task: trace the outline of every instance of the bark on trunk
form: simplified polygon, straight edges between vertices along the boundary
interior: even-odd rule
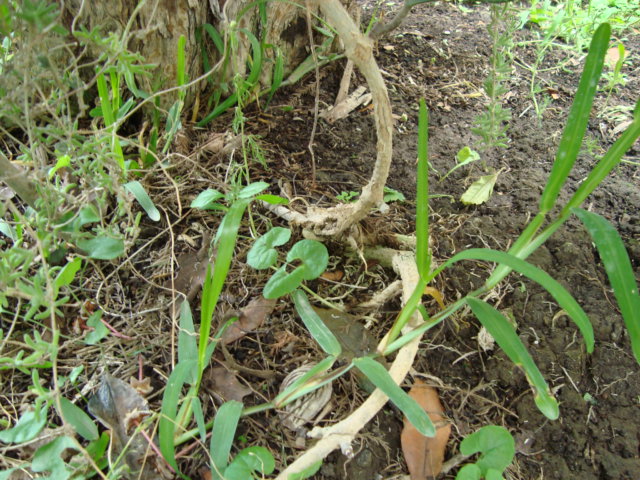
[[[265,50],[261,78],[262,87],[267,86],[271,81],[276,52],[281,52],[286,76],[309,55],[309,43],[305,8],[284,2],[276,1],[266,3],[267,26],[261,24],[258,7],[253,0],[189,0],[182,2],[167,0],[148,0],[137,5],[127,0],[70,0],[64,3],[65,24],[72,31],[78,31],[82,26],[88,30],[98,27],[103,35],[113,32],[120,38],[126,38],[125,48],[141,54],[147,63],[155,64],[156,68],[152,77],[144,79],[138,78],[141,87],[148,91],[156,91],[176,86],[177,46],[181,34],[186,37],[185,54],[187,75],[191,81],[203,74],[202,47],[196,40],[196,30],[207,23],[214,25],[223,36],[227,32],[236,37],[238,47],[233,53],[228,71],[224,73],[224,80],[230,80],[235,74],[245,75],[247,62],[252,54],[248,38],[238,30],[246,29],[265,43],[274,46]],[[217,52],[207,35],[202,35],[204,46],[215,65]],[[198,90],[204,90],[208,84],[203,81],[190,90],[185,102],[187,106],[191,104]],[[174,101],[175,97],[163,99],[162,104],[166,107]],[[317,13],[317,6],[311,5],[312,19]],[[344,5],[349,4],[353,0],[340,0]]]

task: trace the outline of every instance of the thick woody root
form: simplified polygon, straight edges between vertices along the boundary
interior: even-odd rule
[[[371,91],[377,137],[377,154],[376,161],[370,181],[363,189],[358,201],[351,204],[343,204],[328,208],[309,207],[306,214],[292,212],[283,207],[271,208],[275,213],[293,223],[300,225],[320,237],[334,237],[342,235],[363,219],[369,215],[372,209],[382,204],[384,187],[389,173],[392,155],[392,118],[389,98],[382,75],[374,59],[371,39],[362,34],[343,6],[336,0],[325,0],[317,2],[328,23],[335,28],[344,44],[347,57],[355,64],[364,76]]]

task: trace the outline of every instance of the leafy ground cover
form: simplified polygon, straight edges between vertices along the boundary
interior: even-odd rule
[[[299,203],[326,205],[350,200],[370,176],[376,149],[371,110],[365,106],[333,124],[318,122],[315,144],[316,180],[306,146],[313,127],[315,84],[311,79],[277,93],[265,112],[252,105],[245,107],[244,132],[258,139],[264,164],[239,162],[242,141],[228,133],[232,112],[215,119],[207,132],[190,128],[177,133],[176,150],[169,167],[160,165],[140,180],[170,226],[124,213],[116,218],[140,228],[125,260],[92,263],[72,292],[76,308],[65,307],[60,321],[62,337],[55,366],[65,379],[51,377],[45,368],[35,383],[48,387],[57,380],[65,397],[81,404],[96,391],[106,370],[111,391],[127,390],[118,382],[134,376],[151,384],[145,402],[134,405],[141,412],[158,412],[167,405],[165,388],[193,327],[177,321],[183,309],[173,291],[184,292],[196,312],[208,257],[223,257],[222,246],[216,253],[207,251],[210,234],[218,229],[221,209],[235,199],[247,199],[245,220],[237,225],[237,242],[215,317],[214,329],[228,318],[240,318],[224,334],[208,368],[199,379],[201,417],[211,420],[220,401],[239,400],[252,407],[277,398],[288,375],[306,363],[323,358],[317,342],[312,339],[289,301],[262,300],[274,261],[251,261],[256,234],[288,225],[248,199],[264,193],[261,188]],[[431,219],[433,260],[440,263],[469,247],[508,248],[534,211],[547,178],[576,87],[583,54],[578,50],[550,48],[540,60],[538,26],[535,22],[513,35],[513,65],[503,83],[502,100],[510,112],[504,148],[483,148],[472,131],[486,107],[486,81],[492,47],[486,28],[491,20],[488,8],[436,4],[419,6],[399,29],[378,42],[376,54],[390,91],[395,122],[394,161],[387,187],[404,195],[388,197],[389,211],[375,213],[363,223],[362,233],[388,243],[390,233],[411,234],[415,228],[416,142],[419,98],[425,98],[430,111]],[[517,319],[519,332],[560,402],[561,419],[547,422],[535,405],[526,379],[500,349],[479,342],[479,327],[470,312],[462,312],[423,339],[414,375],[438,388],[445,415],[453,427],[445,458],[454,457],[462,439],[486,424],[506,426],[515,436],[516,458],[506,473],[507,478],[632,478],[640,468],[637,422],[632,421],[640,398],[639,370],[597,254],[581,224],[573,220],[530,258],[554,276],[582,303],[594,325],[597,348],[588,356],[574,326],[541,287],[515,275],[494,292],[493,303],[503,314]],[[369,309],[361,305],[392,282],[394,274],[380,263],[348,255],[341,244],[328,244],[328,272],[304,278],[316,298],[339,305],[351,313],[346,325],[337,321],[334,331],[342,338],[356,330],[352,357],[367,351],[388,329],[401,307],[395,298]],[[349,461],[335,452],[316,474],[316,478],[394,478],[407,470],[400,445],[401,413],[389,406],[376,417],[353,445],[355,457]],[[607,216],[623,237],[637,275],[640,262],[638,146],[591,197],[587,208]],[[631,52],[623,84],[598,96],[580,163],[569,179],[574,189],[619,133],[618,126],[629,120],[640,84],[640,73]],[[288,427],[277,409],[254,413],[239,423],[234,454],[246,447],[265,447],[281,466],[290,463],[305,442],[304,433]],[[432,312],[481,285],[488,266],[466,262],[439,278],[428,310]],[[32,400],[30,364],[2,371],[3,407],[14,420]],[[319,424],[330,425],[353,411],[366,395],[357,376],[349,374],[334,381],[332,402]],[[180,469],[195,477],[206,462],[195,438],[208,442],[199,431],[176,450]],[[338,63],[321,71],[320,105],[332,105],[344,66]],[[57,433],[46,429],[30,446],[3,447],[5,467],[15,466]],[[493,177],[493,194],[477,206],[459,200],[478,178]],[[299,230],[268,245],[284,252],[303,241]],[[12,328],[3,357],[25,346],[11,336],[16,323],[3,315],[3,327]],[[95,311],[114,329],[87,343],[87,330],[96,335]],[[479,159],[450,172],[465,147],[479,152]],[[252,185],[243,191],[230,189],[231,180],[250,173]],[[625,51],[638,52],[638,32],[632,29],[625,35]],[[307,261],[303,254],[289,258],[302,272]],[[95,401],[88,406],[95,416],[105,412],[104,404]],[[315,308],[327,324],[336,314]],[[66,287],[68,275],[59,274],[56,286]],[[233,416],[238,404],[228,403],[228,415]],[[57,411],[72,412],[73,408],[61,403]],[[369,328],[355,328],[356,320]]]

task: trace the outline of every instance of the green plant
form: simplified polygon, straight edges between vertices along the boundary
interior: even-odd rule
[[[530,66],[522,62],[522,66],[531,72],[530,93],[537,116],[539,120],[552,100],[547,92],[549,86],[539,79],[541,73],[562,69],[566,69],[572,55],[550,67],[543,70],[542,66],[548,52],[553,49],[562,49],[571,54],[581,54],[588,45],[597,25],[609,21],[615,34],[622,38],[626,32],[640,21],[636,2],[627,0],[590,0],[586,2],[578,2],[571,0],[563,2],[544,1],[532,3],[531,10],[523,9],[520,14],[520,26],[535,25],[539,27],[539,39],[532,42],[536,47],[536,59]],[[613,75],[608,79],[610,84],[611,78],[617,78]]]
[[[85,336],[69,337],[68,328],[90,294],[77,286],[88,283],[95,261],[120,258],[136,240],[143,212],[133,212],[133,198],[154,222],[161,216],[140,180],[140,170],[156,161],[157,127],[147,147],[120,136],[120,128],[150,95],[138,88],[136,82],[148,76],[153,66],[144,63],[143,57],[126,50],[127,37],[79,28],[71,32],[62,26],[60,5],[43,1],[11,2],[0,5],[0,128],[5,142],[0,157],[0,177],[16,194],[0,206],[0,276],[0,312],[3,322],[0,338],[0,370],[13,372],[16,383],[31,378],[30,399],[23,414],[3,422],[2,441],[18,445],[35,440],[40,444],[31,459],[9,461],[52,478],[89,478],[105,466],[108,435],[98,436],[96,425],[69,394],[69,389],[79,392],[78,379],[82,368],[64,376],[59,373],[59,355],[65,344],[98,344],[109,332],[99,309],[88,316],[87,327],[93,330]],[[65,461],[60,454],[67,448],[80,453]],[[186,83],[184,64],[179,71],[178,85]],[[42,434],[45,426],[55,431],[63,434]],[[170,132],[159,140],[171,144]],[[153,113],[158,126],[162,117],[157,111]]]
[[[608,71],[604,73],[603,77],[608,83],[602,88],[607,91],[607,97],[605,105],[608,105],[609,99],[612,92],[619,87],[623,87],[626,83],[627,79],[626,75],[621,72],[626,58],[626,51],[623,43],[621,41],[617,46],[609,49],[605,62],[608,67]]]
[[[279,202],[283,200],[272,195],[260,194],[269,186],[264,182],[256,182],[225,195],[212,189],[201,192],[191,204],[192,208],[207,210],[223,210],[225,214],[219,226],[214,242],[217,249],[215,268],[208,267],[202,291],[200,326],[197,338],[188,302],[182,304],[180,315],[181,332],[178,341],[178,361],[168,381],[163,398],[159,428],[159,441],[160,449],[168,463],[178,471],[175,456],[176,432],[180,433],[190,424],[194,415],[198,422],[203,423],[203,416],[194,413],[203,411],[198,397],[203,374],[216,347],[216,341],[223,332],[226,325],[219,329],[212,342],[210,336],[215,311],[230,268],[239,230],[244,213],[251,202],[257,199],[266,201]],[[182,386],[189,385],[188,393],[181,399]],[[225,198],[230,205],[226,207],[218,201]],[[205,428],[201,423],[199,430]]]
[[[584,134],[610,34],[610,27],[604,23],[595,33],[576,95],[550,177],[540,200],[539,211],[507,253],[484,249],[472,249],[460,252],[422,280],[425,285],[452,264],[463,259],[478,259],[495,262],[498,266],[487,280],[484,286],[452,304],[442,312],[429,318],[422,309],[426,324],[399,338],[399,334],[409,317],[409,312],[417,307],[423,287],[422,283],[416,288],[414,302],[408,302],[396,321],[383,352],[387,355],[437,324],[467,304],[514,363],[524,369],[535,394],[535,401],[542,414],[553,420],[559,416],[558,406],[543,377],[516,333],[512,323],[490,305],[478,298],[492,289],[514,269],[545,287],[570,316],[582,333],[588,353],[593,350],[594,340],[592,328],[585,313],[569,293],[547,274],[523,261],[543,243],[574,213],[583,220],[599,250],[618,300],[632,343],[635,358],[640,362],[640,320],[636,309],[640,307],[640,298],[627,254],[615,230],[602,217],[577,208],[621,160],[622,155],[640,135],[640,100],[636,106],[633,122],[607,152],[554,219],[539,233],[549,212],[555,210],[559,191],[565,183],[577,157]]]
[[[492,4],[490,8],[491,14],[491,20],[486,27],[490,36],[492,48],[490,59],[489,75],[483,84],[484,91],[488,99],[487,110],[474,120],[476,127],[471,131],[481,137],[481,148],[486,149],[494,147],[506,147],[508,140],[506,133],[509,127],[511,116],[510,110],[502,105],[504,98],[508,91],[505,85],[512,73],[513,54],[512,50],[514,45],[513,38],[517,25],[515,11],[509,2],[499,4]]]
[[[406,201],[406,197],[400,192],[394,189],[385,186],[383,190],[384,191],[383,200],[385,203],[398,202],[402,202]],[[335,197],[337,200],[344,203],[351,203],[356,201],[358,196],[359,196],[359,192],[351,191],[344,191]]]
[[[292,292],[301,285],[303,280],[313,280],[323,273],[327,266],[329,256],[326,248],[322,243],[312,240],[299,240],[288,253],[286,259],[290,264],[297,260],[297,266],[288,273],[286,264],[277,269],[264,287],[264,298],[278,298]],[[277,252],[273,247],[283,245],[288,242],[291,235],[291,230],[280,227],[275,227],[255,242],[247,257],[247,263],[254,268],[260,270],[272,267],[277,262]]]
[[[588,46],[597,26],[607,21],[612,27],[614,33],[621,33],[640,22],[637,5],[633,0],[590,0],[586,2],[578,2],[571,0],[555,3],[548,0],[541,1],[533,3],[530,10],[523,10],[520,15],[520,21],[522,25],[528,22],[536,24],[544,31],[553,31],[555,35],[565,40],[569,47],[581,51]]]
[[[503,427],[490,425],[482,428],[463,439],[460,445],[460,451],[462,455],[469,457],[477,453],[481,453],[476,462],[467,464],[460,469],[456,476],[456,480],[478,480],[482,478],[489,480],[502,480],[502,473],[512,461],[515,455],[515,442],[508,430]]]
[[[310,55],[295,68],[285,80],[284,75],[285,69],[283,53],[278,47],[267,43],[263,38],[259,38],[247,29],[239,27],[242,17],[257,5],[259,12],[260,31],[264,33],[268,30],[269,26],[266,10],[266,0],[262,0],[248,5],[239,12],[236,19],[231,22],[223,36],[210,24],[205,24],[197,32],[197,40],[200,44],[204,69],[212,74],[208,76],[209,82],[214,89],[209,101],[210,112],[198,122],[198,126],[204,126],[234,106],[241,110],[250,100],[267,95],[266,105],[269,105],[275,93],[279,88],[296,83],[304,76],[315,69],[317,58],[318,67],[344,57],[330,52],[336,33],[327,25],[314,26],[314,30],[320,33],[325,37],[321,44],[317,46],[315,54]],[[247,60],[249,74],[245,76],[237,74],[230,78],[231,65],[241,50],[239,42],[244,35],[251,46],[251,54]],[[205,38],[208,37],[214,45],[220,60],[212,68],[212,59],[208,56]],[[271,74],[271,80],[267,88],[260,90],[260,78],[266,65]],[[236,118],[240,115],[236,113]]]

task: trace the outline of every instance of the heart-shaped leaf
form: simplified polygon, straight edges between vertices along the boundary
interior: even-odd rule
[[[276,263],[278,252],[273,247],[283,245],[288,242],[291,236],[291,230],[280,227],[274,227],[256,241],[247,255],[247,263],[252,267],[259,270],[268,268]]]
[[[487,425],[467,437],[460,443],[460,452],[466,456],[470,456],[476,453],[480,452],[480,456],[475,464],[480,469],[483,476],[490,478],[490,474],[494,476],[498,473],[498,478],[501,478],[501,474],[513,460],[515,453],[515,442],[512,436],[506,428],[494,425]]]
[[[279,268],[269,280],[264,288],[263,295],[267,298],[271,299],[278,298],[291,292],[297,288],[304,280],[311,280],[320,276],[325,269],[328,263],[328,252],[326,248],[322,243],[312,240],[305,239],[296,243],[289,252],[287,256],[287,261],[292,262],[299,259],[302,263],[289,273],[286,265]]]

